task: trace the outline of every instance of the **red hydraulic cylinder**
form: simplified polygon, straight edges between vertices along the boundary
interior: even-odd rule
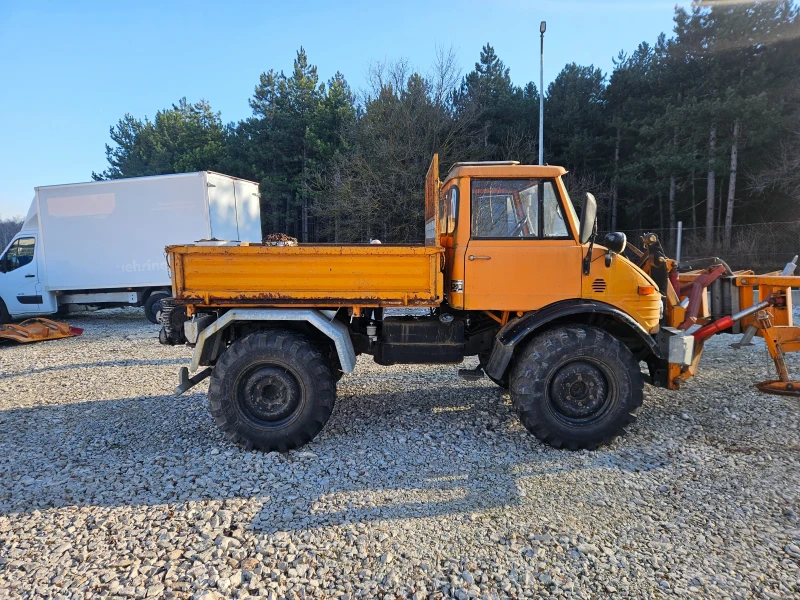
[[[765,308],[771,304],[770,300],[765,300],[730,316],[723,317],[714,322],[699,329],[692,333],[696,342],[702,341],[721,331],[729,328],[736,322],[741,319],[756,312]]]
[[[673,268],[669,273],[668,277],[670,281],[677,296],[680,297],[681,293],[681,283],[680,285],[678,270]]]

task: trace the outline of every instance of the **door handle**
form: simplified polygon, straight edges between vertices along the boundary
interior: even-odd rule
[[[491,260],[491,256],[479,255],[469,255],[469,257],[468,257],[470,261],[479,260]]]
[[[35,274],[28,274],[24,276],[27,278],[32,278],[36,276]]]

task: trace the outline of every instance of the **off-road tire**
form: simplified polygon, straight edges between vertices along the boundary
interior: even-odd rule
[[[322,343],[317,345],[321,353],[326,356],[330,363],[335,383],[338,383],[343,378],[344,374],[341,367],[341,363],[335,346],[333,343]]]
[[[510,377],[510,388],[512,401],[523,425],[540,440],[551,446],[573,450],[595,448],[626,432],[626,427],[635,422],[637,409],[642,405],[644,380],[638,364],[629,349],[617,339],[599,328],[579,324],[554,328],[537,335],[521,352],[513,364]]]
[[[162,291],[153,291],[148,297],[144,304],[144,309],[145,315],[150,322],[154,324],[159,324],[159,321],[157,312],[157,303],[166,298],[170,297],[169,293]]]
[[[184,329],[184,324],[188,319],[185,305],[177,305],[174,297],[161,298],[161,308],[159,316],[159,321],[162,326],[159,336],[160,343],[167,345],[178,345],[186,343],[186,339]]]
[[[6,324],[11,322],[11,317],[9,313],[5,304],[1,298],[0,300],[0,324]]]
[[[278,329],[253,333],[236,341],[223,354],[212,371],[208,395],[210,412],[227,439],[248,449],[285,452],[306,444],[318,434],[327,422],[333,409],[336,395],[336,382],[330,360],[313,341],[295,332]]]

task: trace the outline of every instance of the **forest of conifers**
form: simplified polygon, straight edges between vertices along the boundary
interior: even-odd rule
[[[260,182],[263,231],[286,233],[304,241],[364,242],[375,236],[390,243],[422,241],[424,178],[432,153],[439,152],[444,170],[458,160],[499,160],[538,161],[539,90],[533,82],[518,86],[490,44],[485,44],[473,71],[460,75],[453,52],[440,49],[430,70],[420,74],[402,60],[371,65],[368,89],[355,94],[341,72],[322,83],[311,58],[300,48],[290,74],[270,70],[262,74],[250,102],[252,117],[226,125],[207,102],[180,102],[148,119],[125,115],[111,130],[112,145],[107,146],[108,168],[95,179],[130,177],[209,169]],[[588,189],[599,199],[601,229],[670,229],[680,220],[706,234],[708,243],[729,243],[734,224],[800,220],[800,17],[792,0],[750,1],[702,1],[689,8],[675,8],[674,32],[618,55],[612,74],[590,66],[567,64],[545,91],[545,162],[566,166],[568,187],[576,201]]]

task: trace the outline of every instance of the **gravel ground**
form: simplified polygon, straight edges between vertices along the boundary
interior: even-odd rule
[[[354,374],[340,381],[338,404],[324,432],[309,446],[286,455],[246,452],[225,442],[206,411],[205,386],[181,398],[171,395],[179,365],[188,363],[189,349],[159,346],[155,328],[136,310],[74,316],[69,322],[86,329],[83,337],[0,350],[0,597],[333,598],[521,597],[654,598],[674,596],[800,598],[800,417],[796,399],[758,394],[752,384],[773,374],[764,346],[737,351],[728,348],[731,336],[719,336],[708,344],[699,375],[676,394],[648,387],[638,424],[613,446],[594,452],[557,451],[542,445],[518,424],[506,395],[487,380],[471,383],[457,379],[455,367],[381,367],[362,357]],[[800,356],[791,356],[789,369],[800,377]]]

